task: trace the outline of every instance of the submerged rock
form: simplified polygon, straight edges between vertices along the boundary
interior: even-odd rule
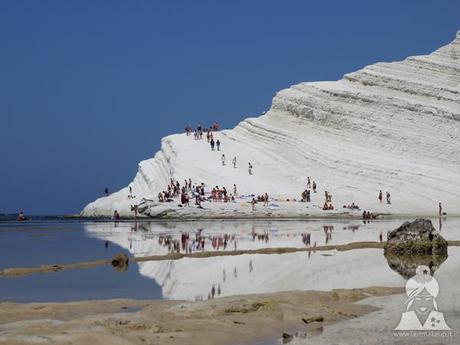
[[[111,262],[112,267],[116,268],[114,269],[120,272],[125,272],[128,268],[129,263],[129,259],[127,255],[123,253],[117,253],[113,258]]]
[[[448,257],[447,253],[448,243],[433,226],[430,220],[422,219],[417,219],[412,222],[406,222],[396,229],[388,233],[387,241],[384,247],[384,254],[390,268],[396,271],[406,279],[415,275],[416,268],[420,265],[424,265],[429,267],[432,275]]]

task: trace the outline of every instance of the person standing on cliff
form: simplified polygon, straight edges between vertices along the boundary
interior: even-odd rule
[[[265,193],[264,198],[264,206],[267,206],[268,208],[269,204],[269,198],[268,193]]]
[[[136,205],[131,205],[131,211],[133,211],[135,215],[135,218],[137,218],[138,214],[138,206]]]
[[[389,192],[387,190],[386,195],[386,200],[387,204],[391,204],[391,196]]]

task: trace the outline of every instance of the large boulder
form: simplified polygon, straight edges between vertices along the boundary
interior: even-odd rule
[[[396,229],[388,233],[387,241],[384,247],[384,254],[390,267],[407,279],[415,275],[416,268],[420,265],[424,265],[429,267],[432,275],[447,258],[447,242],[433,226],[430,220],[422,219],[417,219],[412,222],[406,222]]]
[[[406,255],[447,255],[447,251],[448,243],[433,226],[430,220],[424,219],[416,219],[415,221],[403,223],[400,227],[388,233],[387,240],[384,247],[385,254]]]

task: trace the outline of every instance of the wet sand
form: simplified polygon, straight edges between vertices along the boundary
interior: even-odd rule
[[[364,303],[355,303],[368,297],[389,295],[403,292],[402,288],[371,287],[366,289],[334,290],[326,292],[314,291],[299,291],[257,295],[235,296],[195,302],[173,301],[143,301],[123,300],[91,301],[60,303],[32,303],[28,304],[0,303],[0,344],[16,345],[23,344],[99,344],[103,345],[140,344],[240,344],[280,337],[283,331],[305,331],[311,333],[320,332],[322,326],[343,320],[355,318],[379,309]],[[307,324],[301,319],[323,317],[324,321]]]

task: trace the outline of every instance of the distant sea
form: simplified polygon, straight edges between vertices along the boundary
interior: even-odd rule
[[[26,217],[30,220],[61,220],[66,218],[65,216],[59,215],[26,215]],[[6,214],[0,213],[0,221],[12,221],[17,220],[18,214]]]

